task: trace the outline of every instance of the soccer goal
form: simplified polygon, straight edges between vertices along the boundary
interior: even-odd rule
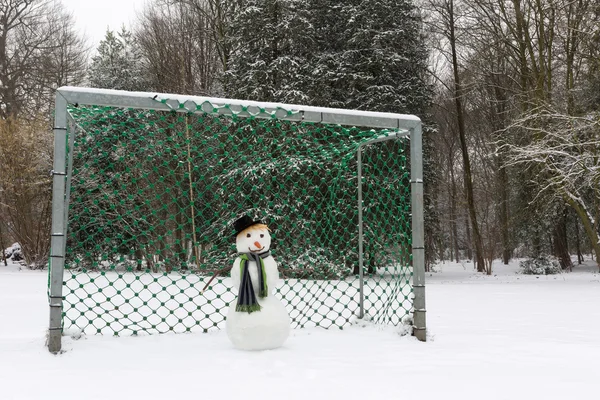
[[[273,239],[271,249],[285,283],[275,292],[288,310],[293,328],[316,327],[343,329],[361,319],[380,324],[405,325],[419,340],[426,340],[421,122],[416,116],[178,95],[61,87],[56,95],[51,248],[49,275],[50,324],[48,346],[51,353],[60,351],[62,335],[87,334],[136,335],[172,332],[205,332],[224,327],[228,306],[237,297],[227,272],[236,256],[231,223],[244,214],[268,224]]]

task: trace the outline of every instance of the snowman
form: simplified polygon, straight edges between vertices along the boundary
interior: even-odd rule
[[[270,253],[271,238],[269,228],[259,221],[254,221],[247,215],[234,222],[236,245],[239,255],[234,262],[231,272],[231,276],[234,287],[238,289],[238,297],[230,306],[226,319],[226,329],[228,337],[236,348],[246,350],[262,350],[273,349],[281,346],[289,336],[290,328],[290,320],[287,311],[281,302],[273,295],[273,291],[280,282],[277,265]]]

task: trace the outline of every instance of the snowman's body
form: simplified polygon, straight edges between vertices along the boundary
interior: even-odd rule
[[[256,297],[261,309],[252,313],[236,311],[237,298],[231,303],[226,320],[226,330],[229,338],[236,348],[247,350],[260,350],[273,349],[281,346],[289,336],[290,330],[290,320],[287,311],[279,299],[274,296],[274,290],[280,282],[279,274],[275,260],[271,255],[267,255],[263,260],[268,291],[268,297],[259,297],[259,283],[258,268],[256,262],[252,260],[248,261],[249,272]],[[270,245],[270,236],[265,225],[257,225],[239,233],[236,242],[238,252],[261,254],[268,252]],[[239,289],[242,278],[241,260],[239,256],[234,262],[231,272],[232,283],[235,289]]]

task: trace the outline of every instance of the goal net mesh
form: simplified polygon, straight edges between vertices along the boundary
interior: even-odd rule
[[[364,316],[373,322],[397,325],[410,320],[412,314],[411,211],[409,154],[410,142],[407,135],[370,145],[367,141],[389,135],[396,131],[289,120],[296,111],[281,109],[271,112],[259,107],[244,107],[236,113],[230,105],[215,105],[207,101],[191,110],[177,102],[171,111],[79,105],[69,107],[68,139],[73,145],[68,150],[70,181],[63,298],[63,331],[120,335],[211,330],[223,328],[229,304],[236,299],[237,288],[231,287],[228,270],[236,256],[232,223],[244,214],[268,224],[272,237],[271,251],[279,267],[283,283],[274,293],[288,309],[293,327],[320,326],[342,328],[354,322],[360,306],[357,150],[362,143],[364,259]],[[217,275],[203,292],[205,286],[213,275]]]

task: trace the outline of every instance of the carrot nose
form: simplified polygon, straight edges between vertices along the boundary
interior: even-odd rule
[[[254,241],[254,246],[257,248],[262,248],[262,246],[257,240],[255,243]]]

